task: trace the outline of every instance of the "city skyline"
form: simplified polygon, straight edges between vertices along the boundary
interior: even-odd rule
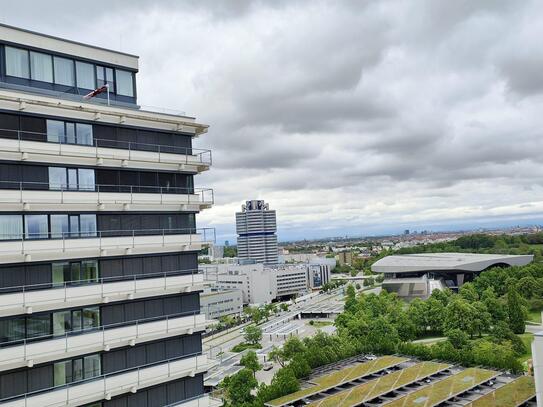
[[[39,2],[23,1],[4,7],[0,22],[140,55],[142,63],[137,95],[143,105],[167,106],[194,115],[214,126],[195,147],[213,148],[214,173],[201,176],[201,185],[215,188],[216,206],[202,215],[198,225],[217,228],[219,240],[234,240],[233,214],[247,196],[269,201],[280,215],[279,238],[285,240],[323,235],[376,234],[435,226],[451,229],[470,225],[533,222],[542,216],[541,168],[538,156],[542,145],[540,109],[543,99],[538,46],[542,25],[525,23],[543,14],[542,6],[534,1],[517,4],[506,2],[414,3],[370,2],[355,6],[350,2],[282,2],[238,1],[225,5],[200,2],[177,3],[169,1],[156,4],[149,1],[79,4],[59,0],[54,7]],[[92,15],[92,29],[81,30],[81,15]]]

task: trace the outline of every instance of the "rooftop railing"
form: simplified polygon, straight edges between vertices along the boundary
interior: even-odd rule
[[[158,158],[153,157],[153,159],[148,161],[169,162],[173,161],[171,155],[183,155],[184,158],[178,159],[179,163],[188,164],[199,164],[208,166],[212,164],[212,157],[211,150],[203,149],[198,149],[168,145],[116,140],[96,138],[90,137],[83,142],[76,143],[74,138],[69,137],[65,135],[60,136],[46,133],[9,129],[0,129],[0,138],[14,139],[18,141],[18,151],[25,151],[21,143],[23,141],[43,142],[59,146],[56,151],[49,151],[45,150],[41,153],[46,154],[56,153],[55,155],[74,152],[68,148],[72,146],[89,147],[94,148],[93,157],[99,158],[105,155],[98,149],[103,148],[109,148],[127,150],[127,160],[137,159],[139,161],[146,161],[146,157],[137,153],[142,152],[150,152],[158,154]]]
[[[135,194],[160,194],[160,199],[158,203],[164,203],[164,195],[184,195],[182,204],[214,204],[214,193],[212,188],[198,188],[159,186],[122,185],[108,184],[78,183],[65,184],[46,182],[40,182],[0,181],[0,189],[18,190],[21,193],[16,197],[18,203],[27,202],[22,191],[53,191],[60,192],[58,203],[65,203],[65,192],[97,192],[96,203],[99,203],[103,201],[100,196],[101,193],[117,193],[130,194],[130,197],[124,203],[138,203],[139,199]],[[0,195],[0,202],[11,202],[12,197],[7,195],[3,196]],[[45,202],[51,201],[44,196],[39,197]],[[140,203],[150,202],[147,199]],[[167,199],[168,203],[172,203],[171,199]],[[89,204],[88,199],[84,200]]]

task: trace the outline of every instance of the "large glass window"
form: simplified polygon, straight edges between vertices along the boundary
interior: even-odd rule
[[[25,215],[25,234],[27,239],[43,239],[48,238],[48,219],[47,215]]]
[[[61,215],[51,215],[51,238],[70,238],[69,229],[68,219],[68,215],[63,214]]]
[[[63,190],[67,188],[67,177],[66,168],[60,167],[49,167],[48,171],[49,175],[49,189],[54,190]]]
[[[101,375],[101,360],[100,355],[92,355],[84,357],[84,375],[85,379],[96,377]]]
[[[133,74],[127,71],[116,69],[117,89],[117,94],[132,97],[134,96],[133,78]]]
[[[77,87],[87,89],[95,89],[95,80],[94,65],[87,63],[76,61],[76,67]]]
[[[56,262],[52,264],[52,281],[54,285],[63,285],[64,283],[72,280],[71,273],[70,263],[64,262]]]
[[[91,355],[82,358],[78,358],[70,360],[58,362],[55,363],[53,371],[54,377],[54,385],[58,386],[96,377],[101,375],[101,362],[100,355]]]
[[[25,338],[25,317],[16,318],[0,320],[0,342],[9,342],[14,341],[21,340]]]
[[[49,315],[33,315],[27,317],[27,337],[29,338],[45,336],[51,334],[50,327],[50,319]]]
[[[93,145],[93,138],[92,125],[86,124],[78,123],[76,124],[77,134],[77,144],[86,145]]]
[[[27,50],[5,46],[6,62],[6,74],[12,76],[23,78],[29,78],[29,54]]]
[[[97,260],[88,260],[80,262],[58,262],[52,263],[52,280],[55,285],[62,285],[65,283],[74,282],[81,283],[98,281],[98,264]]]
[[[95,328],[100,326],[100,317],[99,308],[97,307],[94,307],[90,308],[84,308],[83,311],[83,329],[88,329]]]
[[[73,382],[72,381],[72,364],[71,360],[66,361],[58,362],[54,364],[54,386],[58,386]]]
[[[84,280],[89,282],[93,281],[97,281],[98,277],[98,262],[95,260],[90,260],[88,261],[83,261],[81,264],[81,280]]]
[[[80,215],[80,226],[81,236],[85,236],[89,237],[92,236],[96,236],[97,229],[96,224],[96,215],[94,214],[86,214],[84,215]]]
[[[95,189],[95,174],[93,169],[79,169],[78,171],[79,185],[79,190],[90,191],[94,191]]]
[[[55,83],[68,86],[74,86],[75,82],[74,61],[70,59],[63,58],[55,56],[54,59],[54,79]]]
[[[71,317],[71,311],[61,311],[53,313],[53,335],[57,336],[66,334],[72,330]]]
[[[53,68],[52,59],[51,55],[35,52],[31,51],[30,55],[31,79],[36,80],[47,82],[53,82]]]
[[[64,121],[48,120],[46,121],[47,127],[47,141],[52,142],[61,143],[65,143],[65,130]]]
[[[0,215],[0,240],[5,240],[20,239],[22,236],[22,229],[23,231],[22,222],[22,217],[19,215]]]
[[[114,69],[101,66],[96,66],[97,72],[97,86],[99,87],[108,84],[110,92],[114,92],[114,79],[113,70]]]

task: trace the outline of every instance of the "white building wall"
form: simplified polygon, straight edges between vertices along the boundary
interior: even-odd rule
[[[537,407],[543,407],[543,332],[535,334],[534,339],[532,345],[533,365],[535,381],[537,402]]]
[[[243,293],[241,289],[231,289],[227,290],[216,291],[206,290],[201,295],[200,300],[202,313],[205,313],[207,319],[215,319],[229,315],[240,315],[243,310]]]

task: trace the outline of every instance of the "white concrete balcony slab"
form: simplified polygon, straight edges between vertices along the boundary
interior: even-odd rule
[[[97,328],[76,334],[72,333],[57,337],[34,338],[31,340],[15,342],[13,346],[7,346],[0,348],[0,371],[30,366],[50,361],[73,357],[84,354],[103,351],[144,342],[202,331],[213,321],[206,320],[205,314],[191,314],[189,315],[176,315],[135,321],[131,324],[118,324]]]
[[[56,142],[34,141],[47,139],[47,134],[12,130],[0,129],[0,137],[4,136],[0,145],[0,159],[9,160],[48,163],[98,166],[139,169],[156,169],[172,171],[182,171],[198,173],[208,170],[212,163],[211,150],[191,149],[179,147],[97,139],[92,140],[92,145],[70,144]]]
[[[135,392],[140,389],[178,379],[183,377],[192,376],[206,371],[216,365],[215,361],[209,360],[204,354],[192,357],[168,361],[163,363],[145,366],[139,368],[102,376],[87,381],[75,383],[67,386],[56,387],[44,392],[29,393],[18,399],[5,401],[0,400],[0,405],[4,407],[72,407],[79,406],[104,399],[108,400],[115,396],[130,392]]]
[[[202,395],[202,396],[183,401],[179,403],[169,405],[166,407],[218,407],[223,406],[223,402],[219,399],[214,398],[207,394]]]
[[[21,211],[158,211],[184,211],[197,212],[211,207],[214,202],[213,190],[208,188],[191,189],[183,188],[142,187],[119,185],[95,185],[92,191],[84,188],[80,190],[71,190],[66,187],[55,190],[49,190],[49,185],[45,184],[26,182],[0,182],[0,212]]]
[[[10,238],[12,240],[1,240],[0,245],[0,264],[78,258],[155,253],[182,251],[197,251],[201,249],[204,243],[214,242],[215,238],[214,229],[205,228],[201,229],[174,229],[158,231],[152,235],[138,235],[153,232],[149,230],[95,232],[96,236],[87,237],[56,239],[39,239],[27,240],[20,236],[3,236],[4,239]],[[115,234],[124,234],[124,236],[111,236]]]
[[[5,289],[0,289],[0,317],[51,310],[119,301],[130,299],[145,298],[183,292],[198,291],[203,290],[205,283],[203,274],[197,270],[189,271],[174,271],[168,272],[100,279],[96,281],[78,281],[64,283],[60,285],[44,284],[16,287],[9,287]]]

